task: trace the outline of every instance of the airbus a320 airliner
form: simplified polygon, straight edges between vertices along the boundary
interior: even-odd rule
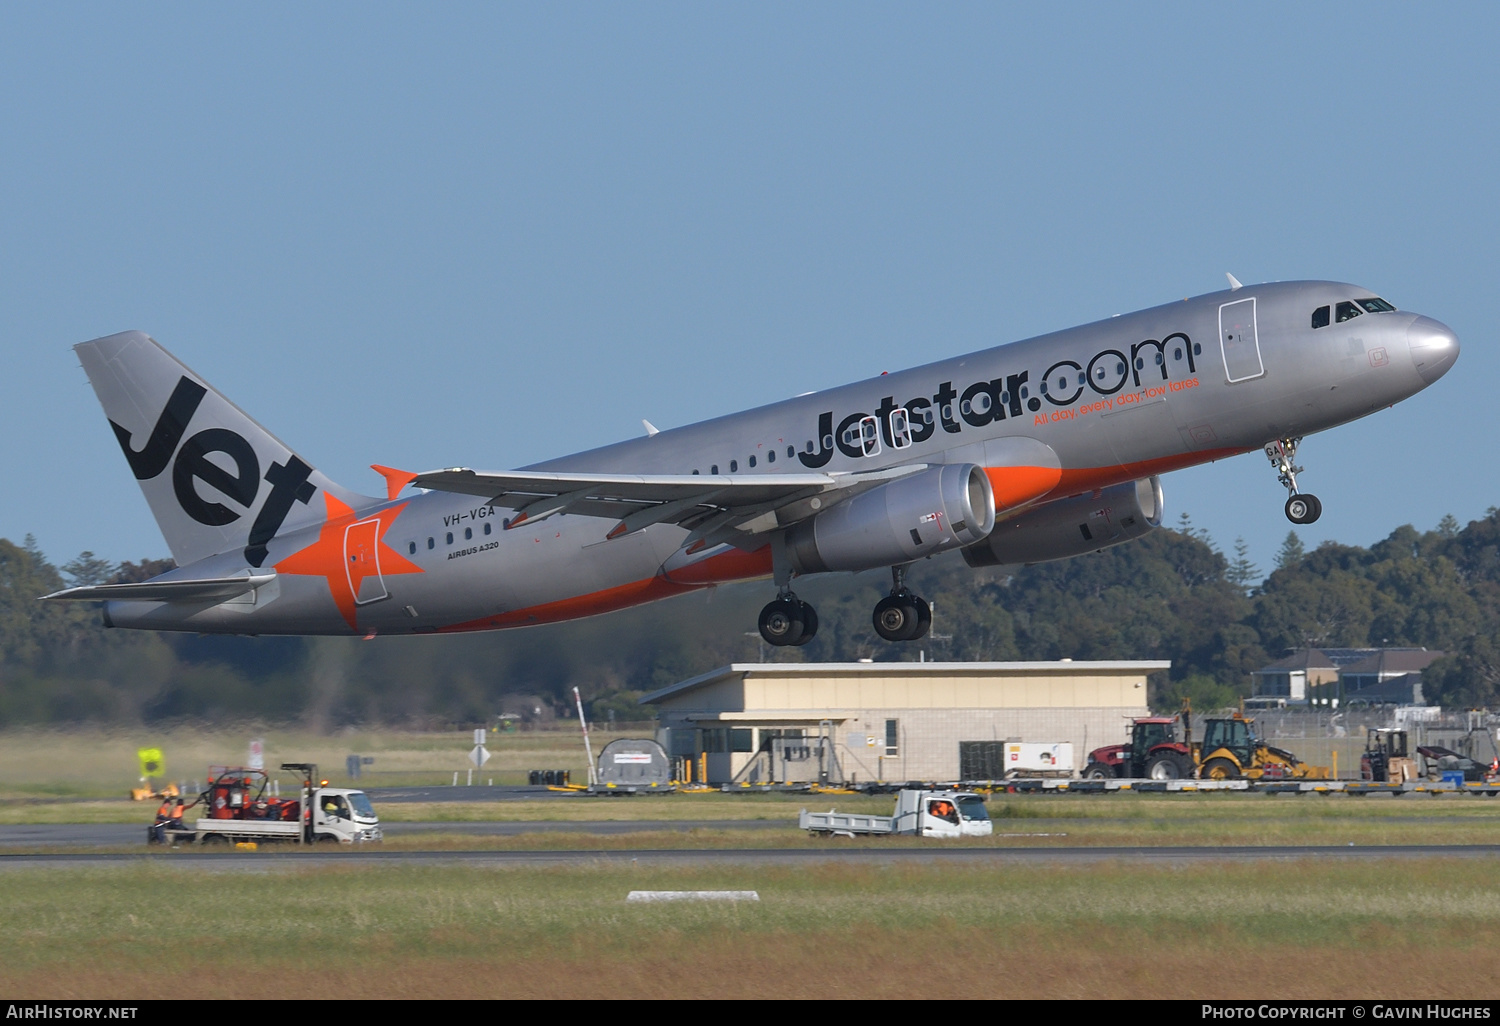
[[[930,606],[904,585],[913,561],[957,548],[971,567],[1027,564],[1084,554],[1139,537],[1162,523],[1161,473],[1256,450],[1264,451],[1288,497],[1284,513],[1296,525],[1316,521],[1322,504],[1298,487],[1297,447],[1303,436],[1362,417],[1417,393],[1448,372],[1460,352],[1454,332],[1354,285],[1311,281],[1242,286],[1230,276],[1230,289],[662,432],[521,469],[499,472],[454,468],[414,474],[383,467],[385,498],[357,494],[331,481],[143,333],[126,331],[74,347],[178,565],[151,581],[68,589],[45,598],[101,601],[107,626],[233,634],[436,634],[544,624],[607,612],[726,582],[770,577],[778,593],[759,615],[760,634],[772,645],[805,645],[819,628],[815,610],[791,590],[797,577],[890,567],[892,591],[874,607],[874,629],[889,642],[921,639],[931,623]]]

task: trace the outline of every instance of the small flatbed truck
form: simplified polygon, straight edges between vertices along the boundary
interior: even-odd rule
[[[331,842],[352,843],[382,840],[378,818],[367,796],[360,790],[329,787],[317,778],[316,764],[283,764],[281,769],[300,773],[303,782],[295,799],[269,795],[269,780],[264,771],[232,767],[214,767],[213,779],[198,800],[206,814],[180,829],[168,829],[167,836],[173,842],[209,844],[282,841],[297,843]]]
[[[991,835],[993,828],[982,796],[976,793],[950,790],[930,790],[902,789],[897,795],[895,814],[890,816],[842,813],[832,810],[825,813],[815,813],[802,809],[799,818],[799,827],[820,836],[903,835],[943,838]]]

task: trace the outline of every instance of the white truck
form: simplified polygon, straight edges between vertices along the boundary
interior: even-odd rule
[[[352,843],[382,840],[378,818],[367,796],[360,790],[327,787],[318,777],[315,764],[284,764],[281,769],[300,772],[304,780],[295,799],[269,795],[264,771],[221,767],[200,799],[207,814],[181,829],[168,831],[174,841],[198,842],[203,844],[286,841],[297,843],[328,842]]]
[[[940,838],[950,838],[991,835],[993,829],[982,795],[952,790],[927,790],[905,789],[898,792],[894,816],[842,813],[832,810],[825,813],[816,813],[803,809],[799,817],[799,827],[821,836],[904,835]]]

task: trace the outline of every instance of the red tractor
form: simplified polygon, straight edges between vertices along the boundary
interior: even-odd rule
[[[1147,717],[1133,720],[1130,743],[1101,747],[1090,752],[1089,761],[1082,775],[1085,780],[1124,778],[1163,780],[1184,779],[1194,777],[1195,761],[1189,745],[1177,738],[1177,717]]]

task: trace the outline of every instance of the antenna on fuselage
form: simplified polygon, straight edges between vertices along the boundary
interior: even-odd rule
[[[1241,282],[1236,279],[1231,273],[1226,272],[1226,277],[1230,285],[1230,291],[1236,291],[1243,287]]]
[[[652,437],[659,433],[659,430],[650,421],[643,418],[642,423],[647,433],[647,437]]]

